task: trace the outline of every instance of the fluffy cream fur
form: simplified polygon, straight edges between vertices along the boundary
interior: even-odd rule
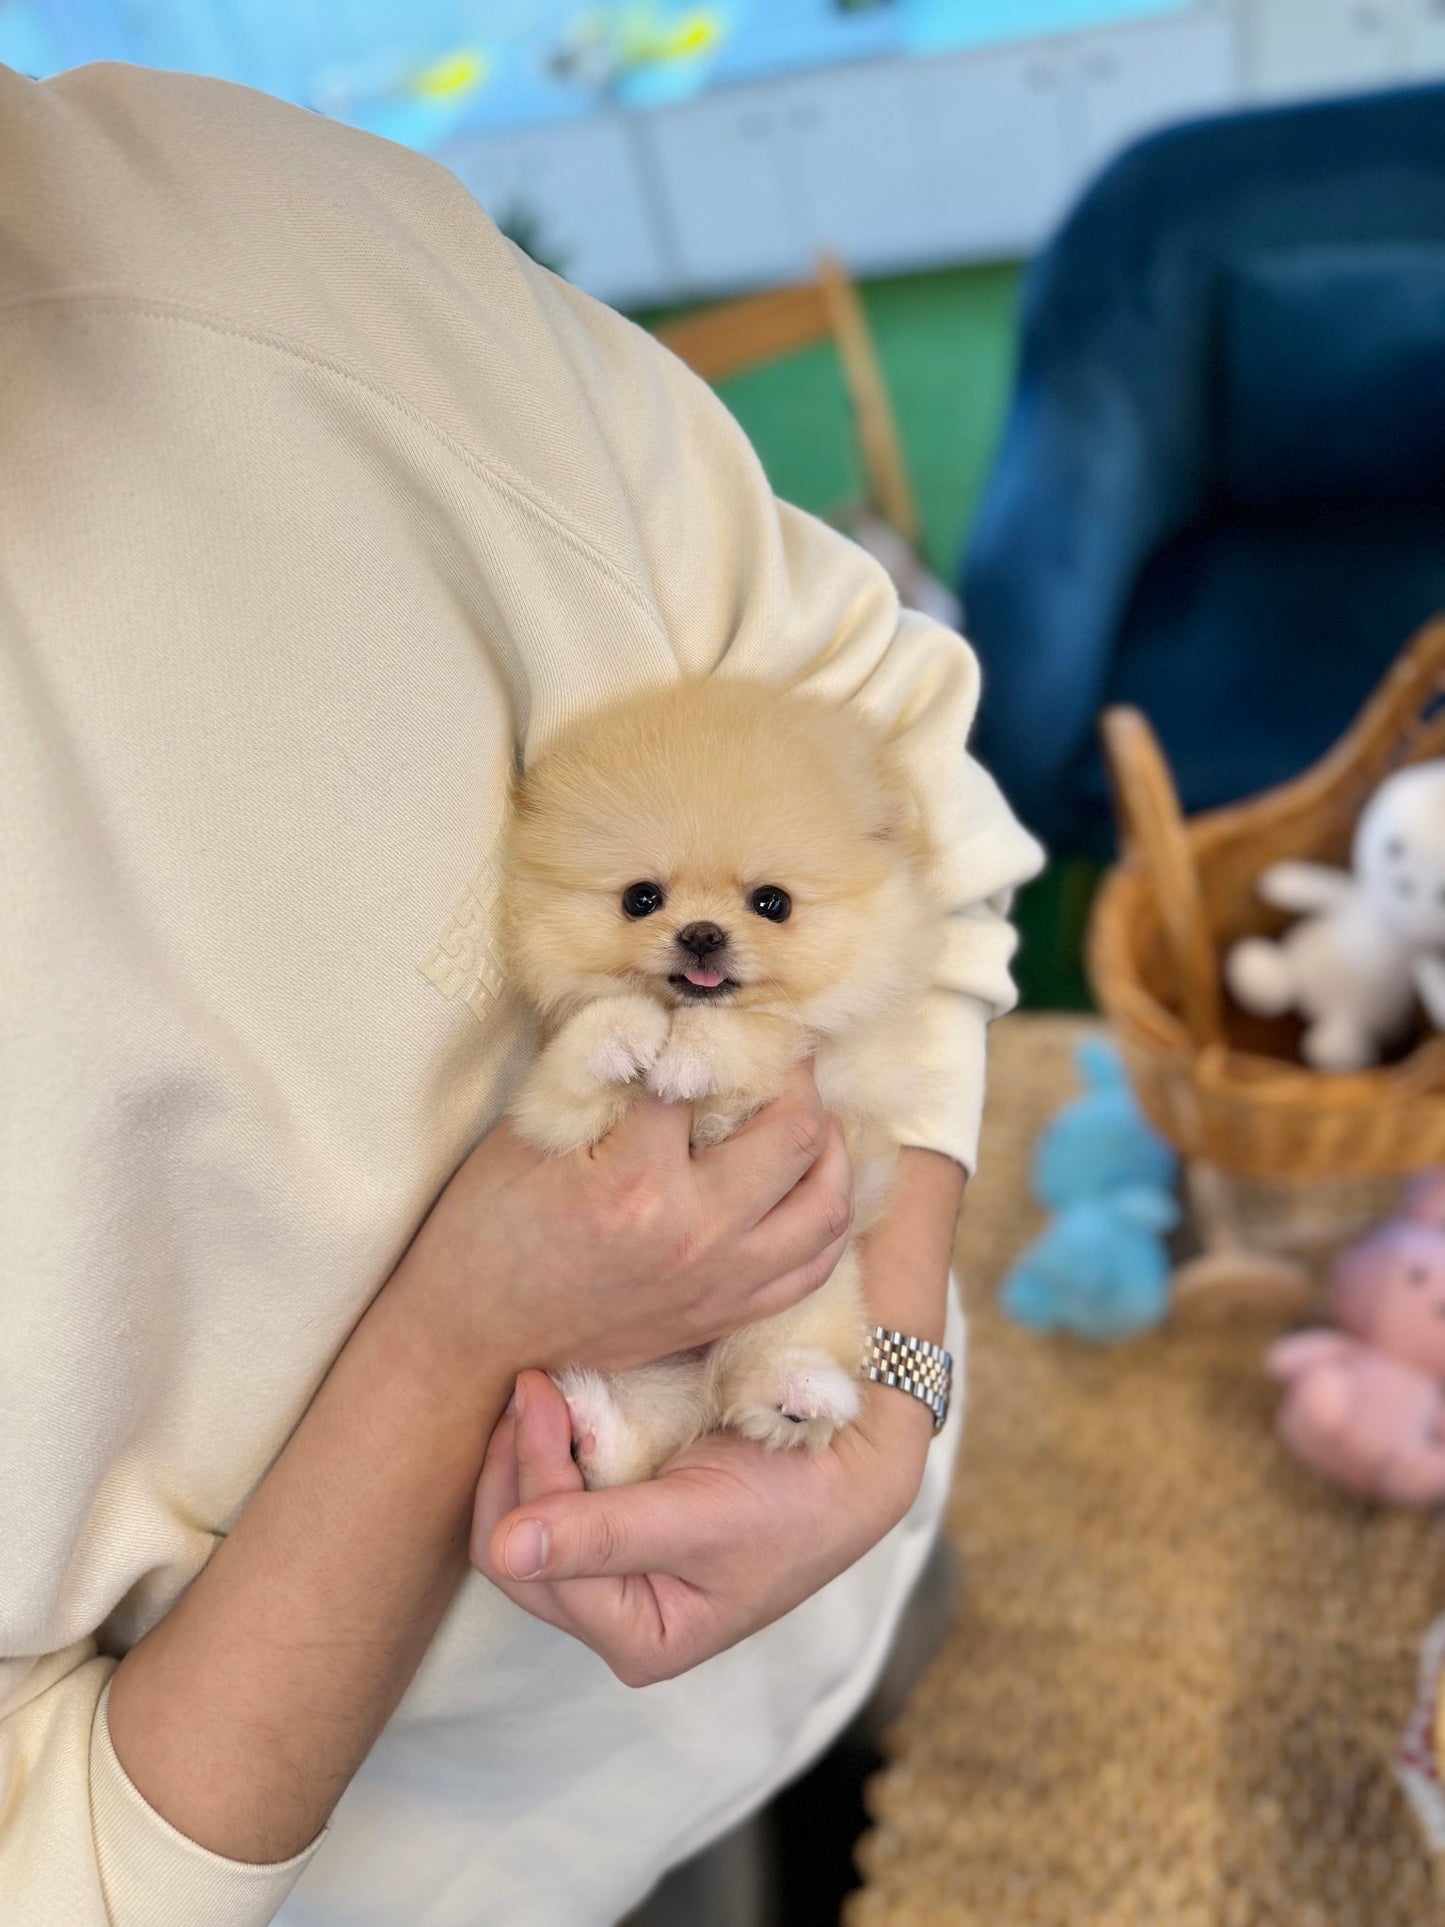
[[[513,1111],[519,1131],[538,1146],[560,1154],[594,1143],[617,1123],[640,1086],[694,1106],[693,1143],[717,1143],[778,1091],[790,1064],[811,1051],[826,1107],[843,1123],[855,1172],[855,1239],[879,1216],[897,1163],[897,1126],[920,1102],[909,1028],[934,964],[941,923],[919,811],[883,736],[859,718],[765,686],[717,679],[668,687],[592,718],[552,746],[520,782],[506,863],[505,928],[512,973],[541,1016],[544,1044]],[[583,1475],[593,1487],[642,1479],[700,1434],[728,1425],[772,1447],[820,1447],[860,1409],[856,1375],[867,1318],[852,1246],[826,1286],[789,1312],[731,1335],[708,1351],[617,1376],[563,1373]],[[787,894],[790,912],[779,922],[759,913],[753,898],[767,886]],[[724,940],[699,962],[680,935],[701,924]],[[629,916],[623,901],[631,885],[655,885],[656,908]]]

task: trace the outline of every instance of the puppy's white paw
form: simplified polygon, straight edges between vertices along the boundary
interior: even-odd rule
[[[659,1464],[653,1443],[624,1412],[603,1375],[579,1368],[570,1368],[552,1375],[567,1401],[573,1437],[572,1455],[588,1489],[594,1490],[648,1480]]]
[[[647,1081],[650,1089],[667,1102],[695,1101],[711,1095],[720,1088],[715,1069],[706,1051],[693,1041],[683,1042],[673,1038],[652,1065]]]
[[[642,996],[605,999],[573,1020],[584,1033],[579,1038],[587,1080],[597,1087],[608,1088],[628,1084],[649,1071],[668,1042],[668,1014],[662,1006]]]
[[[772,1449],[823,1450],[838,1427],[856,1420],[862,1405],[857,1379],[822,1348],[797,1348],[783,1352],[740,1388],[730,1404],[727,1420],[734,1429]]]

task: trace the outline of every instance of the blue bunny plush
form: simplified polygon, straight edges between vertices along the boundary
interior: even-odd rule
[[[1130,1337],[1160,1322],[1168,1308],[1170,1264],[1162,1236],[1178,1221],[1178,1209],[1173,1199],[1161,1191],[1130,1187],[1100,1199],[1079,1201],[1066,1207],[1017,1263],[1003,1287],[1002,1304],[1015,1319],[1039,1331],[1063,1330],[1090,1341],[1107,1342]]]
[[[1103,1037],[1092,1037],[1079,1044],[1075,1059],[1085,1087],[1083,1094],[1056,1116],[1037,1141],[1033,1170],[1033,1188],[1038,1201],[1056,1210],[1083,1199],[1096,1198],[1127,1186],[1172,1191],[1178,1176],[1178,1155],[1153,1129],[1140,1112],[1118,1052]]]
[[[1140,1113],[1117,1051],[1101,1037],[1082,1043],[1076,1057],[1085,1088],[1082,1096],[1058,1115],[1042,1135],[1035,1150],[1033,1181],[1036,1196],[1058,1215],[1015,1265],[1001,1290],[1003,1307],[1021,1322],[1041,1331],[1066,1330],[1081,1338],[1104,1343],[1130,1336],[1160,1322],[1168,1308],[1170,1263],[1163,1236],[1178,1222],[1179,1212],[1171,1192],[1178,1175],[1178,1157]]]

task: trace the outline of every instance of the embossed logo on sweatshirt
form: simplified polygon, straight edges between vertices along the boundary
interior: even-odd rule
[[[479,1022],[487,1022],[503,987],[504,973],[493,937],[495,906],[501,890],[501,878],[489,860],[483,859],[451,906],[449,917],[436,941],[418,966],[422,973],[448,1000],[463,999]]]

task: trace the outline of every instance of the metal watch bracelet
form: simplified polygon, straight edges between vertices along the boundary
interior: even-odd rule
[[[868,1336],[859,1376],[900,1390],[922,1401],[933,1414],[935,1432],[941,1429],[946,1419],[951,1398],[953,1363],[950,1353],[937,1344],[882,1327],[874,1327]]]

